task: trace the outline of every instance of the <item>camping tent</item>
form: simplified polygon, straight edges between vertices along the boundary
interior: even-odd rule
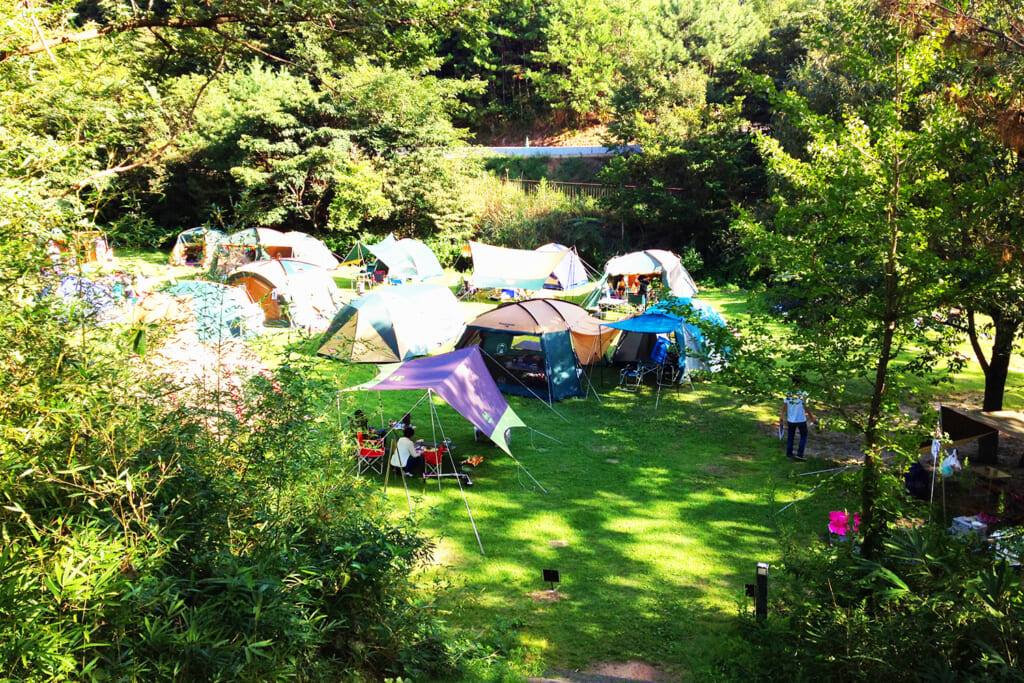
[[[616,332],[603,328],[600,320],[594,318],[578,305],[559,300],[545,299],[533,299],[507,303],[483,314],[467,324],[466,331],[455,347],[460,349],[478,344],[484,352],[488,369],[502,391],[553,400],[586,394],[580,379],[579,364],[589,364],[601,358],[615,338]]]
[[[285,233],[269,228],[256,228],[256,232],[260,245],[270,259],[287,258],[299,260],[316,265],[325,269],[332,270],[338,266],[338,261],[324,243],[308,234],[297,231],[290,231]]]
[[[178,236],[171,252],[170,259],[170,265],[200,265],[208,267],[214,255],[216,245],[227,236],[221,231],[200,226],[183,231]]]
[[[247,264],[271,258],[261,244],[259,234],[256,229],[244,229],[225,236],[212,246],[213,254],[209,261],[208,274],[219,279],[241,266]]]
[[[584,285],[589,281],[585,266],[575,250],[563,245],[554,243],[549,243],[539,247],[534,251],[548,253],[563,253],[563,258],[551,273],[544,285],[544,289],[569,290]]]
[[[293,326],[316,330],[326,330],[342,303],[341,293],[330,274],[316,265],[292,259],[274,259],[250,263],[233,270],[227,278],[229,284],[246,289],[252,299],[260,305],[267,321],[278,320],[287,322]]]
[[[194,327],[199,343],[216,344],[229,339],[241,338],[245,339],[257,336],[263,329],[263,313],[259,306],[252,302],[245,290],[218,283],[203,281],[182,281],[172,286],[165,292],[154,292],[144,297],[133,310],[132,319],[138,322],[153,323],[165,321],[178,325]]]
[[[389,278],[398,281],[420,281],[442,275],[443,271],[437,258],[431,250],[423,243],[418,240],[407,238],[397,240],[390,234],[378,244],[366,246],[378,259],[387,265]]]
[[[263,331],[263,313],[260,307],[254,303],[245,290],[219,283],[204,281],[181,281],[169,288],[168,295],[189,298],[199,341],[205,343],[215,343],[230,337],[247,339],[257,336]]]
[[[299,260],[314,264],[331,271],[339,266],[339,261],[324,242],[306,233],[295,231],[289,231],[284,235],[291,245],[290,257]]]
[[[427,354],[456,338],[463,328],[463,313],[458,301],[449,288],[434,284],[406,284],[396,287],[379,288],[355,299],[339,310],[329,328],[321,338],[320,355],[359,362],[396,362]]]
[[[707,321],[724,327],[726,323],[723,317],[706,302],[688,298],[671,298],[649,308],[644,314],[603,325],[623,331],[612,357],[613,363],[624,363],[650,360],[658,336],[674,335],[676,344],[684,353],[680,353],[680,365],[684,365],[687,371],[702,371],[715,370],[717,366],[707,358],[710,350],[706,348],[703,334],[697,325],[687,321],[685,316],[672,310],[689,305],[699,317]]]
[[[531,290],[540,290],[568,253],[563,251],[536,251],[504,248],[471,241],[469,242],[473,263],[473,285],[477,288],[517,288]]]
[[[695,297],[698,291],[696,285],[676,254],[664,250],[653,249],[616,256],[608,261],[601,281],[584,305],[591,309],[601,296],[606,280],[624,280],[627,289],[633,289],[641,277],[660,277],[667,293],[676,297]]]
[[[364,265],[371,266],[376,263],[377,259],[366,245],[359,241],[357,241],[344,258],[340,265]]]
[[[438,395],[510,456],[507,433],[511,428],[527,426],[510,407],[490,377],[477,347],[469,347],[440,355],[420,357],[403,363],[383,366],[378,378],[354,388],[362,390],[399,390],[426,389]]]

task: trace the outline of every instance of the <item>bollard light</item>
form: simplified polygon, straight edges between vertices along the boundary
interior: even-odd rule
[[[762,620],[767,617],[768,605],[768,576],[769,564],[765,562],[758,562],[756,569],[756,584],[755,607],[755,614],[758,620]]]
[[[551,584],[551,591],[555,591],[554,583],[560,583],[560,572],[556,569],[543,569],[543,580]]]

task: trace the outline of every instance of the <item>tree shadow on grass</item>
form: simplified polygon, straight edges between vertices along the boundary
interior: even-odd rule
[[[482,453],[486,458],[466,495],[487,555],[480,555],[463,499],[452,483],[413,485],[420,524],[440,537],[444,567],[436,569],[457,587],[445,600],[458,607],[456,621],[465,625],[492,623],[496,615],[523,621],[523,632],[543,650],[546,664],[576,669],[594,661],[635,658],[676,671],[698,671],[722,652],[746,584],[753,581],[756,562],[773,556],[774,540],[769,481],[788,471],[776,444],[764,437],[765,406],[739,406],[723,387],[699,384],[696,391],[664,392],[655,412],[653,394],[621,395],[604,391],[600,399],[563,401],[555,407],[567,422],[537,401],[509,399],[517,412],[533,427],[558,439],[561,443],[517,430],[512,439],[513,452],[549,492],[544,494],[499,450],[473,441],[460,425],[449,428],[460,457]],[[560,570],[562,600],[540,604],[530,599],[530,593],[544,588],[542,569]]]

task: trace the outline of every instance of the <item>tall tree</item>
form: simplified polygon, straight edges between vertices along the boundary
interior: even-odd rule
[[[775,213],[769,220],[757,221],[748,214],[739,223],[751,259],[767,261],[774,273],[788,277],[787,290],[805,305],[805,314],[786,339],[774,366],[814,379],[819,397],[836,410],[842,424],[864,436],[864,465],[861,469],[861,507],[864,554],[869,558],[878,553],[887,518],[881,500],[881,456],[884,447],[899,447],[890,437],[902,420],[901,404],[912,396],[904,377],[932,372],[948,341],[926,322],[949,302],[948,265],[932,247],[947,231],[942,207],[934,202],[948,178],[940,151],[956,109],[935,94],[931,84],[941,51],[936,40],[915,40],[907,31],[896,31],[867,1],[843,0],[834,3],[829,23],[818,30],[816,59],[854,83],[858,96],[838,120],[810,112],[805,99],[789,91],[776,99],[781,112],[808,137],[807,148],[790,153],[775,139],[763,134],[757,140],[775,183],[771,201]]]

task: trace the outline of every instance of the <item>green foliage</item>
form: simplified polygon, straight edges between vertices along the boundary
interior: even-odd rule
[[[492,178],[480,180],[474,192],[483,202],[479,216],[479,230],[476,238],[483,242],[523,249],[532,249],[542,244],[553,242],[576,246],[581,258],[590,263],[603,263],[613,251],[613,231],[596,209],[594,200],[585,196],[572,198],[542,182],[528,193],[516,185]]]
[[[734,206],[752,205],[763,195],[765,183],[764,171],[737,102],[730,106],[713,105],[668,107],[647,123],[638,111],[633,113],[634,124],[630,129],[644,149],[643,154],[616,157],[601,171],[601,180],[621,186],[618,194],[602,201],[602,205],[624,226],[629,239],[627,247],[638,248],[653,246],[679,251],[689,247],[699,252],[709,270],[732,280],[742,273],[739,263],[744,254],[727,228],[735,214]]]
[[[30,226],[45,219],[46,204],[11,201],[21,220],[0,233],[3,281],[10,296],[0,302],[0,340],[7,350],[0,375],[0,498],[0,669],[17,680],[80,678],[269,680],[278,678],[339,679],[348,672],[420,678],[445,674],[456,662],[441,623],[429,615],[430,599],[414,592],[409,577],[430,555],[431,543],[406,521],[392,521],[369,491],[341,470],[337,455],[350,441],[335,418],[336,386],[319,379],[306,363],[285,362],[270,375],[223,368],[194,385],[134,352],[134,331],[95,326],[87,307],[66,304],[50,295],[58,278]]]
[[[756,680],[808,680],[871,681],[886,678],[905,680],[1021,680],[1020,641],[1024,599],[1019,574],[1004,560],[992,558],[991,550],[975,537],[955,537],[933,527],[895,531],[886,541],[884,557],[875,563],[860,558],[850,541],[811,547],[793,542],[772,578],[772,613],[764,623],[748,619],[743,629],[754,650],[746,663],[731,662],[729,668],[734,676]]]

